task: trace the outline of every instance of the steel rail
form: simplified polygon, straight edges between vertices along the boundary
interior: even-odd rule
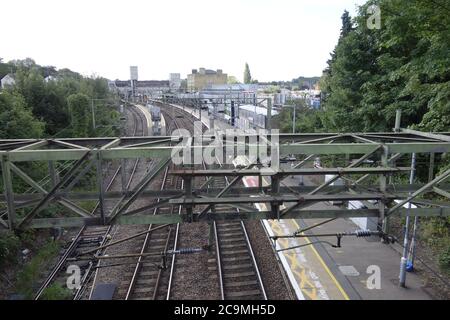
[[[41,296],[44,291],[50,284],[54,279],[59,272],[61,268],[64,264],[69,256],[73,251],[75,249],[82,234],[86,228],[86,226],[83,226],[79,231],[68,248],[59,260],[50,274],[46,279],[38,290],[35,295],[34,300],[38,300]]]
[[[147,232],[140,251],[140,255],[136,263],[132,277],[126,293],[125,300],[129,300],[131,299],[141,270],[145,252],[148,248],[151,240],[150,240],[152,233],[152,223],[147,227]],[[167,300],[170,298],[170,294],[173,282],[173,278],[175,261],[175,255],[172,255],[166,298]],[[159,268],[155,283],[152,296],[153,301],[157,298],[157,296],[163,270]],[[169,170],[169,165],[165,170],[161,183],[160,190],[164,190],[167,182]],[[170,225],[169,227],[164,247],[164,253],[168,250],[172,233]],[[173,249],[176,251],[179,232],[179,224],[177,224],[175,232],[174,245]],[[171,122],[178,130],[179,126],[175,118],[173,118],[167,114],[172,120]],[[159,210],[159,207],[153,209],[153,215],[157,214]],[[181,214],[182,207],[178,205],[178,214]],[[181,179],[181,190],[184,186],[183,182]],[[162,201],[158,197],[157,202]],[[178,180],[181,178],[175,178]]]
[[[128,108],[132,114],[135,121],[133,121],[134,125],[133,136],[136,136],[137,132],[138,125],[138,117],[141,118],[140,119],[142,130],[141,136],[144,136],[144,118],[140,114],[140,113],[135,110],[134,111],[134,107]],[[130,186],[135,174],[137,166],[141,158],[135,160],[132,171],[126,185],[127,191]],[[108,184],[105,191],[107,191],[111,188],[120,170],[126,170],[126,168],[122,168],[122,165],[119,165],[114,174],[112,178]],[[89,300],[91,299],[94,287],[97,279],[99,267],[100,265],[100,261],[97,261],[97,263],[94,275],[93,284],[89,296]],[[98,201],[94,210],[98,208],[100,202]],[[136,114],[138,115],[137,118]]]

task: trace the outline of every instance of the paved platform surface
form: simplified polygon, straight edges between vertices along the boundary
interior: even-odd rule
[[[350,299],[374,300],[378,299],[395,300],[428,300],[432,297],[424,290],[421,278],[413,273],[407,273],[407,288],[399,288],[398,283],[400,257],[398,245],[388,245],[381,242],[379,237],[362,238],[350,237],[344,237],[341,242],[341,248],[335,248],[323,243],[314,244],[314,247]],[[320,234],[355,231],[359,228],[350,219],[337,219],[317,227],[306,233],[312,242],[323,240],[336,244],[336,237],[315,238],[313,234]],[[299,219],[295,222],[301,227],[312,226],[325,220],[323,219]],[[322,202],[309,207],[318,210],[333,207],[328,203]],[[284,181],[287,185],[299,185],[300,179],[291,177]],[[374,282],[373,273],[379,271],[379,288],[373,288]],[[305,176],[303,181],[305,185],[315,185]]]

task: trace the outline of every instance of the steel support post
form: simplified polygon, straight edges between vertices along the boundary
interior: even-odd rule
[[[11,230],[14,229],[16,222],[16,213],[14,201],[14,194],[12,182],[11,169],[11,164],[9,160],[7,155],[4,155],[1,160],[1,164],[2,172],[3,182],[5,193],[5,199],[7,204],[8,222],[9,227]]]
[[[435,153],[430,153],[429,167],[428,178],[428,182],[432,181],[434,176],[434,171],[435,157]]]
[[[401,109],[397,109],[396,111],[395,124],[394,130],[395,132],[399,132],[401,127]]]
[[[96,156],[96,170],[97,186],[99,194],[98,203],[98,208],[99,206],[101,220],[104,225],[105,221],[104,202],[104,196],[103,175],[103,170],[101,153],[99,151]]]
[[[183,176],[185,193],[187,198],[192,198],[193,194],[193,188],[192,190],[193,184],[193,180],[191,176]],[[193,206],[191,205],[187,205],[186,207],[186,211],[188,218],[189,216],[189,221],[192,221],[193,215]]]
[[[50,179],[51,184],[51,188],[52,188],[58,183],[57,174],[55,166],[55,162],[53,161],[48,161],[48,167]]]
[[[384,233],[388,233],[389,227],[389,223],[387,218],[385,214],[386,209],[386,205],[383,200],[379,201],[379,209],[380,213],[379,218],[379,225],[381,225],[381,228]],[[385,167],[389,166],[388,155],[388,151],[387,147],[383,147],[381,155],[381,165]],[[379,182],[380,186],[379,187],[381,192],[386,192],[387,178],[385,174],[381,174],[379,177]]]
[[[120,168],[121,174],[121,182],[122,192],[125,194],[126,191],[128,191],[127,187],[126,170],[126,159],[121,159],[121,170]]]
[[[409,240],[409,231],[410,219],[409,214],[405,219],[405,227],[404,236],[403,249],[400,268],[399,277],[399,286],[406,287],[406,276],[407,260]],[[416,158],[416,154],[413,152],[411,162],[411,169],[409,183],[413,184],[415,173]],[[408,209],[411,210],[411,202],[408,202]]]
[[[271,177],[271,195],[273,196],[277,196],[279,195],[280,183],[280,177],[279,177],[275,175]],[[271,210],[273,215],[273,219],[280,219],[280,204],[282,203],[276,202],[275,203],[271,203]]]

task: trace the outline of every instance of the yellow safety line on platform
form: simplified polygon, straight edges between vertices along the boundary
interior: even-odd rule
[[[323,266],[326,271],[329,275],[332,280],[336,285],[339,290],[343,296],[345,300],[350,300],[349,296],[347,294],[342,287],[335,277],[322,258],[314,246],[315,245],[310,245],[310,246],[320,262]],[[300,228],[300,227],[295,219],[294,221],[293,219],[294,224],[296,225],[299,230]],[[309,243],[311,243],[311,242],[308,237],[303,238]]]

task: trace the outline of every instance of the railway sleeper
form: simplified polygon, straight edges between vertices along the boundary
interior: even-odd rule
[[[250,276],[253,277],[256,275],[254,271],[247,271],[245,272],[241,272],[229,273],[223,274],[224,279],[233,278],[250,277]]]
[[[226,264],[222,266],[222,269],[224,270],[228,270],[245,269],[252,269],[253,267],[254,266],[250,263],[246,264],[242,264],[226,265]]]
[[[228,298],[233,299],[260,299],[261,295],[261,294],[260,290],[248,290],[246,291],[240,291],[232,292],[228,292],[224,295]]]

